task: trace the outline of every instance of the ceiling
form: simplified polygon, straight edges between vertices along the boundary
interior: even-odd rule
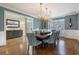
[[[43,5],[43,9],[44,13],[43,13],[45,16],[45,8],[48,8],[48,16],[52,18],[61,17],[62,17],[68,14],[78,12],[79,8],[79,3],[44,3]],[[39,17],[40,15],[40,4],[38,3],[0,3],[0,7],[1,6],[15,10],[19,11],[26,14],[36,17]]]

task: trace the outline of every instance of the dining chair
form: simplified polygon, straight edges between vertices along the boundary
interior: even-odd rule
[[[55,47],[56,45],[56,43],[59,38],[59,35],[60,31],[52,31],[52,35],[49,35],[51,36],[47,39],[43,41],[49,44],[54,44]]]
[[[48,37],[45,41],[44,39],[44,42],[50,44],[54,44],[55,46],[55,32],[52,32],[52,33],[49,38]]]
[[[56,41],[57,44],[59,41],[59,35],[60,37],[59,33],[60,35],[60,31],[56,31],[55,37]]]
[[[28,52],[31,56],[32,55],[35,47],[36,46],[40,45],[42,42],[37,40],[34,33],[27,33],[26,36],[27,34],[28,44]]]

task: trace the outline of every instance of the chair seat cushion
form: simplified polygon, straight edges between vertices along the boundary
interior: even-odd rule
[[[43,42],[40,41],[36,41],[38,42],[33,42],[29,45],[36,46],[37,46],[41,44]]]

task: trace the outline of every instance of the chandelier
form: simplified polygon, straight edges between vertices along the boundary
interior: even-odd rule
[[[47,29],[48,27],[48,21],[49,19],[48,15],[47,11],[48,13],[48,8],[45,8],[41,2],[40,4],[40,18],[42,26],[42,29]]]
[[[45,8],[45,12],[43,8],[43,3],[40,3],[40,19],[44,20],[48,20],[49,17],[48,16],[47,11],[48,13],[48,8]]]

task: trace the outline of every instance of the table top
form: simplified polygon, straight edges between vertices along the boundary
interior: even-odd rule
[[[50,36],[51,34],[51,32],[47,33],[46,32],[42,32],[42,35],[41,33],[37,33],[36,36],[37,37],[44,39],[45,38]]]

